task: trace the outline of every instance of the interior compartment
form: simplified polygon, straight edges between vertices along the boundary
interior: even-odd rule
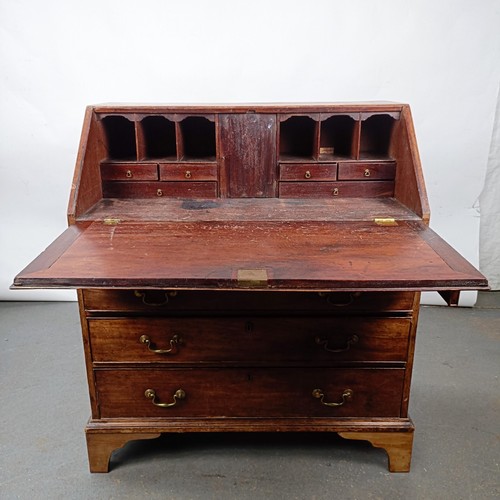
[[[311,159],[315,156],[315,150],[314,146],[315,142],[317,122],[308,116],[293,116],[280,124],[280,147],[279,149],[280,159],[308,158]]]
[[[395,120],[390,115],[382,114],[371,116],[361,123],[360,156],[361,159],[374,157],[379,158],[387,158],[389,155],[389,149],[392,131]]]
[[[144,141],[144,149],[145,159],[162,159],[167,158],[176,159],[176,142],[175,123],[162,116],[149,116],[142,119],[141,124]]]
[[[105,133],[108,152],[108,159],[130,160],[133,161],[137,160],[135,133],[135,123],[123,116],[115,115],[113,116],[107,116],[102,119],[103,128]]]
[[[352,117],[345,115],[337,115],[329,118],[321,122],[320,145],[320,159],[326,159],[334,157],[352,158],[352,144],[354,132],[355,121]]]
[[[216,144],[215,123],[203,117],[188,117],[180,122],[180,128],[182,137],[183,151],[181,155],[181,159],[186,160],[196,159],[215,160],[216,156]]]

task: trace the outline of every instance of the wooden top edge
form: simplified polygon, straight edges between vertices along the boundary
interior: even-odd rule
[[[96,113],[130,112],[138,113],[149,112],[166,112],[185,111],[203,113],[226,112],[291,112],[309,112],[313,111],[330,112],[341,112],[400,111],[409,104],[384,101],[375,101],[373,102],[352,102],[326,103],[322,102],[300,103],[187,103],[158,104],[136,103],[108,103],[92,105],[90,106]]]

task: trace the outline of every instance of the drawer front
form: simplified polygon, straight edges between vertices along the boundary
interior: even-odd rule
[[[217,164],[213,163],[170,163],[168,164],[160,164],[159,168],[160,176],[160,180],[179,181],[217,181]]]
[[[268,369],[260,368],[238,369],[211,369],[96,370],[95,374],[101,418],[150,417],[154,418],[197,417],[400,417],[404,373],[403,369],[298,369],[280,368]],[[156,406],[153,402],[172,406],[164,407]],[[329,406],[323,403],[335,404],[339,406]]]
[[[345,293],[339,292],[327,293],[305,292],[270,292],[260,291],[256,292],[240,291],[233,292],[217,291],[129,290],[88,290],[83,290],[84,307],[89,313],[108,312],[116,312],[162,314],[166,315],[187,312],[213,313],[218,314],[226,312],[233,314],[254,311],[282,312],[288,314],[297,314],[311,312],[320,312],[330,314],[349,314],[353,312],[407,312],[413,310],[414,292],[361,292]]]
[[[170,197],[203,198],[215,198],[217,195],[217,182],[201,181],[153,182],[121,182],[103,181],[103,196],[109,198],[143,198]]]
[[[280,180],[304,181],[305,180],[313,181],[324,180],[337,180],[337,163],[327,164],[286,164],[280,163]]]
[[[354,163],[346,162],[340,162],[338,169],[338,180],[392,180],[395,178],[396,164],[395,162],[370,162],[362,163],[358,162]]]
[[[307,197],[310,198],[355,197],[369,198],[380,197],[390,197],[394,195],[394,181],[375,181],[363,182],[346,181],[344,182],[319,182],[315,183],[305,182],[280,182],[279,187],[279,196],[283,198]]]
[[[247,317],[227,318],[169,318],[89,319],[89,328],[94,362],[177,363],[220,363],[279,364],[301,363],[329,365],[339,362],[371,362],[376,361],[405,362],[407,355],[410,320],[402,318],[296,317]]]
[[[158,167],[156,163],[152,164],[122,163],[103,163],[101,166],[101,178],[105,181],[133,181],[158,180]]]

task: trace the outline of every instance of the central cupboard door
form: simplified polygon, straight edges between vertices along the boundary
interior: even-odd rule
[[[263,198],[276,196],[276,115],[270,114],[232,114],[220,115],[219,121],[222,166],[221,179],[221,196],[236,198]]]

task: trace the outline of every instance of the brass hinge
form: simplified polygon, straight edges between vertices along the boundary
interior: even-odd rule
[[[108,225],[117,225],[121,223],[121,219],[117,218],[106,218],[103,220],[103,224]]]
[[[397,221],[393,218],[374,218],[374,222],[378,225],[385,226],[396,226],[398,225]]]

